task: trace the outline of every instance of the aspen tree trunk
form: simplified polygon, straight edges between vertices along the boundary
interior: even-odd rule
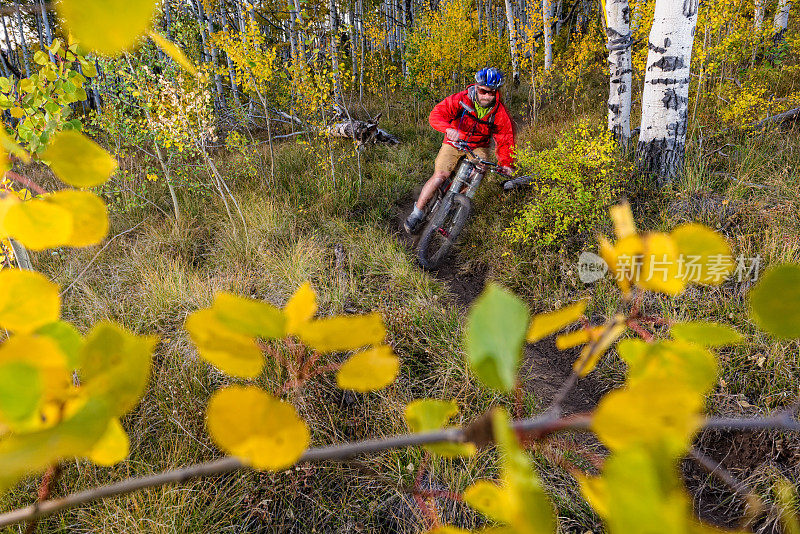
[[[237,84],[235,78],[235,71],[233,63],[229,55],[226,52],[225,56],[228,69],[229,78],[233,100],[237,108],[238,108],[240,104]],[[221,13],[221,22],[223,31],[228,31],[228,23],[227,16],[224,10]]]
[[[16,10],[16,18],[20,39],[18,46],[22,48],[26,77],[30,77],[30,67],[27,43],[24,32],[22,16],[19,7],[19,1],[15,0]]]
[[[791,0],[779,0],[773,22],[775,33],[773,37],[774,42],[777,43],[783,40],[784,35],[788,25],[788,19],[792,4]]]
[[[552,14],[551,0],[542,0],[543,28],[544,54],[544,70],[549,71],[552,66],[552,56],[553,52],[552,47],[552,31],[551,12]]]
[[[484,20],[482,2],[481,0],[476,0],[477,13],[478,17],[478,30],[479,42],[483,43],[483,30]]]
[[[505,0],[505,8],[508,27],[508,31],[512,68],[513,83],[516,87],[519,83],[519,70],[517,54],[517,36],[514,17],[514,11],[512,7],[512,0]]]
[[[656,175],[661,183],[679,176],[682,171],[685,152],[685,143],[688,121],[688,95],[690,80],[690,68],[693,37],[697,20],[698,0],[656,0],[654,19],[649,39],[649,48],[642,101],[642,115],[637,153],[638,164],[644,172]]]
[[[349,24],[348,28],[350,37],[350,49],[349,51],[351,55],[351,76],[350,74],[351,83],[353,84],[358,71],[358,63],[356,51],[356,31],[354,14],[355,10],[354,1],[351,1],[348,12]]]
[[[365,48],[366,40],[364,34],[364,28],[363,23],[364,17],[363,4],[363,0],[358,0],[358,8],[359,24],[358,28],[360,51],[360,61],[359,84],[359,103],[363,106],[363,79],[365,67],[364,59],[365,57]]]
[[[341,82],[339,70],[338,45],[339,25],[335,0],[329,0],[329,20],[330,26],[329,41],[334,87],[334,104],[342,104],[341,91]]]
[[[555,4],[555,8],[553,16],[555,19],[555,36],[558,36],[560,34],[562,23],[561,17],[562,7],[562,0],[558,0],[557,4]]]
[[[754,32],[756,35],[756,42],[753,48],[750,65],[752,69],[756,61],[759,45],[761,28],[762,28],[764,16],[764,0],[755,0],[754,5],[754,20],[753,24]]]
[[[52,44],[52,35],[49,17],[44,1],[45,0],[39,0],[40,7],[41,11],[44,36],[45,44],[48,46]],[[55,58],[52,52],[47,51],[51,62],[55,63]]]
[[[208,33],[208,42],[211,59],[214,71],[215,91],[216,91],[218,104],[222,107],[224,103],[224,93],[221,76],[217,71],[218,67],[218,51],[211,37],[214,32],[213,25],[213,14],[209,14],[206,18]]]
[[[298,39],[296,25],[296,13],[293,5],[292,0],[288,0],[288,8],[290,17],[289,20],[289,30],[290,48],[293,61],[297,61],[299,52],[298,45]]]
[[[306,60],[306,55],[304,37],[302,30],[297,30],[297,43],[298,47],[297,51],[301,66],[304,65]],[[294,19],[295,23],[302,27],[304,21],[300,7],[299,0],[289,0],[293,2],[294,10]]]
[[[632,84],[630,10],[628,0],[606,0],[607,40],[607,47],[609,51],[608,59],[610,66],[610,80],[608,104],[608,127],[621,147],[626,147],[630,137],[631,92]]]

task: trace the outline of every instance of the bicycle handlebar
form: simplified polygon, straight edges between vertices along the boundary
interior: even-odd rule
[[[458,149],[465,152],[475,159],[481,164],[487,167],[489,171],[494,172],[502,176],[510,177],[506,173],[502,171],[500,165],[484,159],[474,153],[467,142],[463,140],[453,141],[454,146]]]

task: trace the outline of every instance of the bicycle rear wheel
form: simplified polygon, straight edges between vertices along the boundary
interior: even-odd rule
[[[434,269],[440,265],[450,251],[458,236],[463,229],[471,212],[471,203],[469,198],[462,194],[454,194],[451,199],[445,198],[433,214],[430,221],[423,231],[417,250],[417,257],[420,264],[427,269]]]

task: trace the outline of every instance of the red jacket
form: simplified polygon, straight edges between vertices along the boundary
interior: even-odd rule
[[[456,128],[459,132],[461,138],[467,141],[471,148],[488,146],[490,135],[495,139],[497,157],[500,165],[512,167],[513,163],[512,151],[515,143],[513,124],[504,105],[500,101],[500,94],[495,99],[495,105],[482,120],[477,118],[472,100],[469,95],[470,89],[476,86],[472,85],[465,90],[447,97],[433,108],[429,117],[429,123],[436,130],[444,133],[449,128]],[[453,145],[446,137],[444,142]]]

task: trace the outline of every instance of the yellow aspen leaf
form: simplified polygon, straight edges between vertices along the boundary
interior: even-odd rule
[[[87,454],[88,459],[97,465],[106,466],[112,466],[124,460],[129,455],[129,439],[118,418],[111,418],[105,432]]]
[[[613,451],[617,451],[637,447],[646,447],[663,451],[670,457],[678,457],[687,451],[692,437],[703,421],[699,414],[705,397],[678,383],[674,384],[669,381],[654,379],[640,382],[621,390],[613,391],[604,396],[595,412],[592,422],[592,428],[604,444]]]
[[[447,401],[432,399],[419,399],[409,403],[404,410],[404,417],[409,428],[413,432],[426,432],[441,429],[453,417],[458,414],[458,407],[455,401]],[[428,450],[445,457],[470,456],[475,453],[476,448],[473,443],[442,443],[424,447]]]
[[[181,49],[154,30],[150,30],[149,34],[151,38],[158,47],[169,56],[185,71],[193,75],[197,75],[197,70],[193,63],[189,60]]]
[[[780,477],[776,484],[775,489],[776,496],[779,508],[779,518],[784,530],[787,534],[800,534],[800,518],[796,515],[797,505],[797,490],[795,485],[784,477]]]
[[[311,320],[317,311],[318,308],[316,300],[316,296],[309,282],[305,282],[288,301],[283,310],[286,320],[286,332],[289,334],[296,334],[299,330],[301,325]]]
[[[4,128],[0,128],[0,146],[7,152],[14,155],[25,163],[30,163],[30,157],[29,153],[11,138],[6,132]]]
[[[110,410],[109,416],[122,416],[133,408],[145,391],[150,375],[153,350],[158,340],[156,336],[138,336],[113,323],[107,322],[96,323],[88,334],[81,351],[81,370],[82,388],[87,395],[105,400]]]
[[[263,355],[253,337],[233,331],[219,321],[212,309],[205,309],[194,312],[186,319],[185,328],[196,346],[201,357],[229,375],[245,378],[254,378],[260,374],[264,365]]]
[[[735,265],[730,248],[724,237],[704,225],[693,223],[678,226],[670,234],[683,260],[682,266],[683,270],[682,274],[687,281],[710,285],[719,285],[733,272]]]
[[[96,143],[83,134],[75,130],[66,130],[58,133],[52,138],[46,149],[41,155],[59,179],[70,185],[83,188],[96,186],[105,182],[117,168],[117,162],[111,155]]]
[[[572,332],[560,335],[556,339],[556,346],[559,350],[563,350],[577,346],[586,343],[590,340],[590,333],[588,329],[583,328]]]
[[[622,336],[626,329],[625,317],[617,314],[610,324],[602,325],[593,329],[590,333],[591,342],[585,346],[580,355],[573,365],[573,369],[582,377],[585,376],[595,368],[600,359],[611,346],[614,343]]]
[[[216,392],[208,402],[206,420],[209,433],[217,445],[224,451],[239,458],[256,469],[265,470],[280,470],[295,464],[307,448],[310,440],[310,434],[306,425],[298,416],[293,406],[256,387],[231,386]]]
[[[80,351],[83,345],[83,338],[73,325],[64,321],[56,321],[45,325],[39,328],[34,332],[36,336],[50,339],[57,345],[66,358],[67,366],[70,370],[80,368]]]
[[[385,329],[380,315],[375,313],[358,316],[343,316],[311,321],[300,326],[297,335],[308,346],[322,353],[338,352],[353,350],[369,345],[375,345],[381,343],[385,336]]]
[[[73,222],[73,216],[69,211],[60,206],[38,199],[13,204],[8,210],[3,220],[3,224],[5,232],[19,241],[30,250],[42,250],[62,246],[72,234]]]
[[[653,233],[646,235],[644,239],[644,253],[641,271],[638,277],[637,285],[643,288],[674,295],[681,293],[687,282],[681,277],[678,247],[669,234]]]
[[[609,511],[608,494],[608,490],[605,479],[601,477],[588,477],[580,473],[573,473],[580,486],[581,492],[594,511],[602,518],[607,518]]]
[[[473,484],[464,491],[462,497],[467,504],[492,520],[504,523],[509,523],[511,518],[508,516],[509,508],[508,496],[504,489],[492,482],[482,480]]]
[[[372,391],[384,388],[393,382],[399,370],[399,360],[390,347],[385,345],[381,345],[357,353],[350,357],[339,369],[336,376],[338,386],[342,389],[364,392]]]
[[[614,275],[616,283],[625,294],[629,293],[632,282],[637,279],[641,270],[641,265],[643,250],[643,241],[638,235],[629,235],[613,245],[603,237],[599,236],[599,253],[607,264],[610,272]]]
[[[84,46],[103,55],[114,56],[133,47],[139,37],[148,30],[157,5],[156,0],[61,0],[56,7],[74,38]]]
[[[107,236],[109,225],[106,204],[96,195],[87,191],[62,190],[46,197],[45,201],[65,209],[71,213],[73,222],[71,235],[65,240],[64,245],[75,247],[84,247],[98,244]]]
[[[12,117],[17,118],[21,118],[25,116],[25,113],[23,109],[17,106],[10,108],[10,113]]]
[[[0,193],[0,240],[9,236],[4,226],[4,220],[7,213],[11,207],[15,204],[20,202],[19,198],[12,194],[4,194]]]
[[[608,511],[605,520],[609,532],[645,534],[651,532],[688,532],[688,526],[693,521],[690,503],[683,489],[674,466],[674,461],[655,455],[647,449],[638,447],[615,453],[607,460],[603,470],[603,477],[607,494]]]
[[[31,332],[44,325],[59,320],[61,301],[58,292],[58,286],[39,273],[27,270],[11,269],[1,269],[0,274],[0,327],[14,332]]]
[[[520,446],[515,431],[511,428],[508,413],[502,409],[494,409],[492,415],[493,433],[501,454],[502,476],[502,487],[507,497],[507,514],[509,526],[518,534],[555,534],[557,527],[556,513],[552,503],[544,490],[540,479],[534,470],[529,457]]]
[[[68,415],[63,422],[46,429],[12,435],[0,440],[0,492],[6,490],[24,476],[40,471],[57,462],[68,458],[85,456],[94,444],[105,432],[109,416],[108,407],[101,399],[89,399],[75,413]]]
[[[532,320],[527,335],[527,342],[536,342],[558,331],[579,319],[584,313],[587,304],[587,300],[580,300],[572,304],[552,312],[535,315]]]
[[[279,309],[266,302],[239,296],[226,292],[216,292],[212,307],[213,313],[219,323],[233,332],[252,337],[271,339],[283,337],[285,328],[285,317]]]
[[[631,210],[628,202],[624,202],[610,207],[610,215],[612,219],[616,238],[620,240],[636,235],[637,231]]]
[[[670,328],[670,333],[673,338],[682,340],[708,347],[715,347],[738,344],[742,339],[741,334],[732,328],[726,325],[718,323],[699,321],[674,323]]]
[[[646,344],[644,352],[640,357],[628,362],[628,384],[634,385],[641,381],[662,380],[686,387],[699,394],[705,394],[716,384],[718,368],[717,358],[710,352],[701,346],[681,340],[662,340],[654,343]]]

